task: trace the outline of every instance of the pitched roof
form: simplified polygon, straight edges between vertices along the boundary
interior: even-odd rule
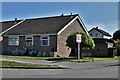
[[[73,19],[77,16],[79,15],[77,13],[76,15],[72,15],[60,16],[49,17],[43,18],[27,19],[23,22],[12,29],[6,32],[5,34],[8,35],[12,34],[17,35],[21,35],[25,34],[23,35],[32,34],[57,34],[58,32],[59,31]]]
[[[15,20],[11,21],[7,21],[1,22],[0,23],[2,26],[2,31],[4,31],[9,28],[15,24]],[[21,21],[23,20],[17,20],[17,23]]]
[[[89,32],[95,29],[96,30],[104,35],[111,37],[111,35],[107,32],[98,28],[97,26],[96,28],[92,28]]]

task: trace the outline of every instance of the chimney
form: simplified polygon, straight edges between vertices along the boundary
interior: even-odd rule
[[[72,11],[70,17],[71,18],[73,18]]]
[[[64,16],[63,12],[61,16]]]
[[[17,18],[15,18],[15,25],[17,22]]]
[[[96,28],[98,29],[98,25]]]

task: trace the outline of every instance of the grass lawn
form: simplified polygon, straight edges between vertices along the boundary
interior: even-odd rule
[[[8,58],[17,58],[28,59],[41,60],[63,60],[76,59],[76,57],[38,57],[26,56],[15,56],[3,55],[3,57]]]
[[[7,55],[3,55],[3,57],[8,58],[18,58],[27,59],[31,59],[40,60],[44,60],[52,57],[38,57],[26,56],[13,56]]]
[[[118,57],[116,56],[112,58],[92,58],[94,59],[90,58],[78,59],[69,60],[72,62],[89,62],[98,61],[102,61],[115,60],[120,60],[120,56]]]
[[[55,65],[45,65],[41,64],[40,66],[40,64],[36,64],[24,63],[17,62],[11,61],[0,61],[1,64],[0,65],[2,67],[14,67],[21,68],[19,67],[30,68],[57,68],[59,66]]]
[[[94,58],[95,61],[99,61],[110,60],[120,60],[120,56],[116,56],[112,58]]]
[[[17,58],[28,59],[41,60],[45,60],[52,61],[50,60],[55,61],[65,61],[78,62],[87,62],[100,61],[113,60],[120,60],[120,56],[118,57],[116,56],[112,58],[92,58],[94,59],[90,58],[77,59],[77,57],[38,57],[24,56],[13,56],[3,55],[3,57],[10,58]]]

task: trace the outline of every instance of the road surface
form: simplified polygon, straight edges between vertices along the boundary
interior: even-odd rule
[[[73,69],[2,69],[2,77],[5,78],[118,78],[118,64],[116,65],[115,63],[118,61],[99,61],[101,62],[97,61],[99,62],[95,62],[79,63],[68,62],[64,62],[52,63],[54,64],[58,64],[64,66],[70,67]]]

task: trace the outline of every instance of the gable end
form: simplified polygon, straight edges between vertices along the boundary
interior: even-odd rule
[[[63,31],[71,24],[72,24],[77,18],[80,24],[81,24],[84,31],[88,34],[88,32],[84,24],[83,25],[83,21],[79,18],[81,17],[77,16],[69,22],[65,27],[60,30],[57,34],[58,36],[61,32],[62,34],[62,30]]]

